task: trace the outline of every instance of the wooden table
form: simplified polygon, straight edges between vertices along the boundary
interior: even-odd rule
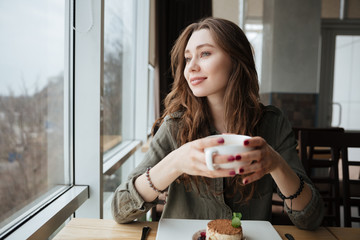
[[[331,227],[327,227],[327,230],[333,234],[338,239],[355,240],[359,240],[360,238],[360,228],[349,228]]]
[[[150,226],[151,230],[147,239],[150,240],[155,240],[158,226],[158,222],[139,222],[127,224],[118,224],[112,220],[92,219],[74,218],[55,236],[54,240],[81,240],[114,239],[139,240],[141,236],[142,226]],[[286,239],[284,235],[286,233],[292,234],[296,240],[329,240],[336,239],[340,240],[344,239],[345,240],[360,239],[360,228],[353,228],[321,227],[315,231],[309,231],[301,230],[293,226],[274,225],[274,227],[279,234],[284,239]]]

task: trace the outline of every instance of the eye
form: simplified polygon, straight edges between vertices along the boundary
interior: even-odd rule
[[[189,57],[185,57],[185,62],[187,63],[191,61],[191,58]]]
[[[202,57],[206,57],[211,55],[211,53],[207,51],[203,51],[205,52],[201,52],[200,56]]]

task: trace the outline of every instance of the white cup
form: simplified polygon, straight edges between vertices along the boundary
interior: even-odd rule
[[[242,135],[228,134],[230,135],[213,135],[208,137],[214,138],[218,138],[222,137],[224,140],[224,144],[217,146],[206,148],[204,149],[206,161],[207,166],[209,170],[213,170],[221,168],[224,169],[233,169],[238,175],[239,171],[239,168],[244,165],[244,162],[235,160],[231,162],[219,164],[213,164],[213,157],[215,154],[220,155],[231,155],[235,156],[235,155],[239,154],[253,150],[253,148],[244,146],[244,141],[251,138],[250,136]]]

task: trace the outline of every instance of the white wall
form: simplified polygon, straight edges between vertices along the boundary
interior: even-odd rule
[[[264,26],[263,35],[262,78],[261,92],[315,93],[319,92],[317,88],[319,80],[319,56],[321,20],[321,1],[305,0],[301,1],[295,0],[266,0],[264,3],[264,11],[263,22]]]
[[[216,17],[223,18],[231,21],[239,25],[239,1],[241,0],[212,0],[213,16]]]

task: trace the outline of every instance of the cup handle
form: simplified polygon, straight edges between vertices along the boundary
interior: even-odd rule
[[[209,170],[215,170],[213,163],[213,154],[217,153],[217,150],[215,149],[207,149],[206,148],[205,153],[206,164]]]

